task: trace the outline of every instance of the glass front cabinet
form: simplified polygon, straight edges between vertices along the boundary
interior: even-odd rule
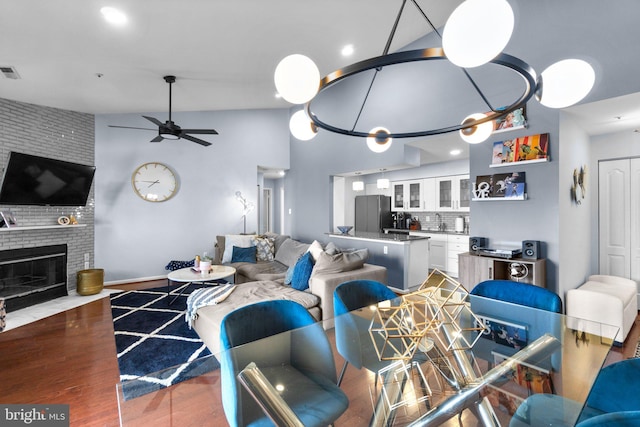
[[[455,175],[457,176],[441,177],[435,179],[436,211],[442,211],[469,212],[471,195],[470,190],[470,180],[469,175]]]
[[[426,211],[435,210],[435,178],[404,181],[397,181],[392,183],[392,211]]]

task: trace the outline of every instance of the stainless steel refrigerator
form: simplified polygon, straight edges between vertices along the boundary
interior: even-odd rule
[[[355,232],[380,232],[384,228],[391,228],[392,224],[391,207],[391,199],[389,196],[377,195],[371,195],[367,196],[356,196],[355,201]]]

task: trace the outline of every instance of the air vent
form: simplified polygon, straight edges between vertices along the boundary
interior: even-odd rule
[[[0,70],[5,77],[11,79],[19,79],[21,78],[14,67],[10,66],[0,66]]]

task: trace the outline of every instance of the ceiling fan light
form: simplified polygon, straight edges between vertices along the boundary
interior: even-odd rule
[[[442,40],[444,53],[451,62],[460,67],[469,68],[480,66],[490,61],[503,51],[509,41],[513,31],[515,21],[512,8],[506,0],[466,0],[459,5],[449,17],[444,28]]]
[[[591,90],[595,82],[595,72],[592,66],[585,61],[577,59],[566,59],[555,63],[551,65],[541,73],[541,93],[537,95],[540,103],[545,106],[551,108],[564,108],[572,105],[582,100]]]
[[[313,139],[317,133],[317,129],[313,123],[309,118],[304,110],[299,110],[291,116],[289,124],[290,131],[293,136],[299,140],[303,141],[307,141]]]
[[[282,59],[276,68],[274,76],[274,80],[276,88],[282,97],[287,101],[294,104],[304,104],[313,98],[319,90],[320,78],[320,73],[315,63],[309,58],[303,55],[297,54],[293,54]]]
[[[175,135],[171,133],[165,133],[161,131],[160,130],[159,135],[163,138],[169,140],[176,140],[180,139],[179,136]]]
[[[393,141],[393,140],[390,136],[390,132],[386,128],[382,127],[376,127],[369,132],[369,136],[366,138],[367,145],[370,150],[376,153],[380,153],[384,152],[389,149]]]
[[[466,142],[470,144],[477,144],[486,141],[493,131],[494,125],[493,121],[490,121],[460,130],[460,137]],[[468,124],[474,121],[486,118],[486,115],[480,113],[476,113],[466,117],[463,121],[462,125]]]

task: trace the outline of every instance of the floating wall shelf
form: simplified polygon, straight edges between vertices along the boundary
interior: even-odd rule
[[[87,224],[63,225],[59,225],[54,225],[29,226],[21,226],[6,228],[0,228],[0,232],[24,231],[33,230],[56,229],[70,229],[75,228],[86,227]]]

